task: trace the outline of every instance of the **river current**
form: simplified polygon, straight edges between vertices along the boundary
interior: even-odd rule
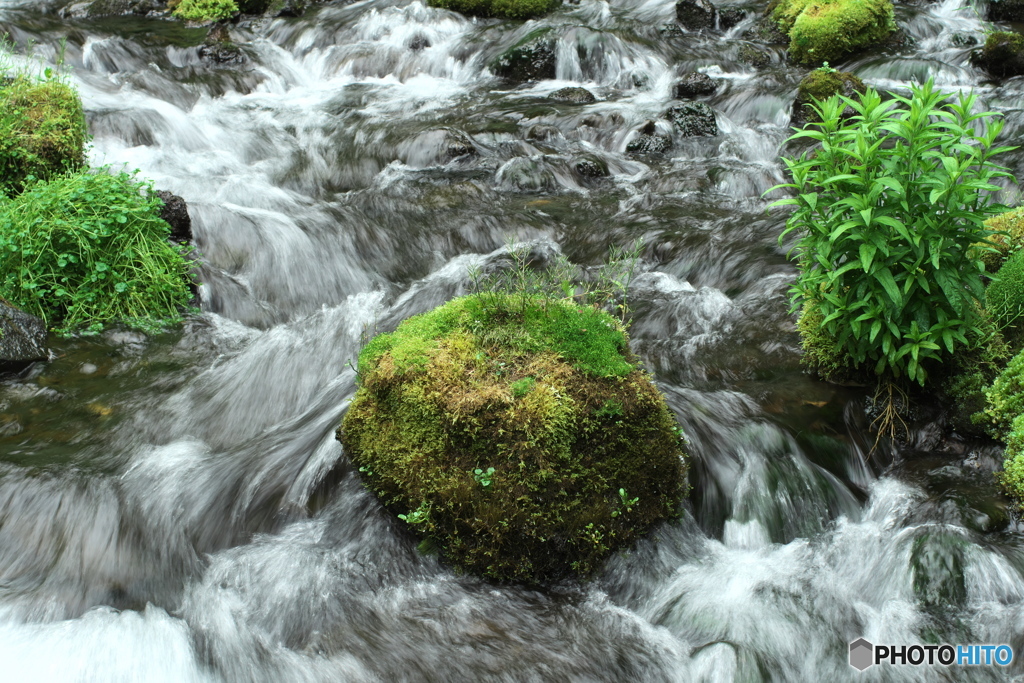
[[[795,272],[778,240],[786,214],[766,211],[765,191],[785,178],[780,160],[797,83],[805,73],[774,47],[760,69],[740,60],[760,5],[721,2],[749,12],[732,30],[699,33],[671,29],[675,5],[668,0],[583,0],[528,23],[473,20],[409,0],[326,3],[297,18],[245,20],[229,29],[245,55],[242,62],[214,64],[199,55],[205,31],[154,17],[62,18],[51,0],[0,0],[0,32],[43,65],[62,61],[86,103],[93,165],[123,166],[188,200],[198,253],[201,311],[178,330],[150,337],[126,330],[52,342],[56,358],[0,385],[0,677],[5,681],[716,681],[1003,681],[1024,675],[1024,667],[848,667],[848,643],[862,636],[875,643],[1007,643],[1024,656],[1024,547],[990,475],[1001,455],[991,444],[937,439],[935,424],[921,425],[908,452],[872,447],[862,390],[818,383],[803,372],[787,293]],[[690,440],[694,493],[683,519],[661,527],[631,551],[618,554],[589,582],[532,590],[464,577],[416,551],[416,541],[363,490],[333,433],[356,387],[351,364],[367,337],[469,289],[468,268],[501,257],[509,240],[532,242],[588,268],[639,237],[645,241],[633,287],[633,347],[653,373]],[[967,60],[985,32],[984,5],[947,1],[896,6],[906,43],[835,65],[884,90],[933,76],[944,90],[972,89],[1008,122],[1001,141],[1019,145],[1024,131],[1024,80],[993,82]],[[695,69],[715,78],[716,137],[679,138],[664,156],[626,153],[633,132],[668,109],[678,77]],[[494,56],[539,26],[557,34],[557,78],[514,88],[487,68]],[[546,97],[563,86],[586,86],[598,101],[568,105]],[[608,165],[608,177],[584,177],[573,169],[585,157]],[[447,143],[457,133],[474,151],[452,158]],[[1024,153],[1002,159],[1021,178]]]

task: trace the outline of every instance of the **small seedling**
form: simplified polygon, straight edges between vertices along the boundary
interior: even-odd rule
[[[492,483],[492,479],[496,469],[490,466],[486,471],[480,468],[475,468],[473,475],[474,480],[484,487],[490,487]]]
[[[399,513],[398,518],[410,524],[419,524],[428,521],[430,512],[430,506],[424,501],[417,510],[411,512],[407,515]]]
[[[634,505],[636,505],[639,501],[639,497],[629,498],[624,488],[620,488],[618,492],[620,500],[620,509],[616,510],[611,513],[611,517],[617,517],[623,512],[631,512]]]

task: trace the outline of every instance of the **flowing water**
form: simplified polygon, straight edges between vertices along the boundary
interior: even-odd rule
[[[150,337],[127,331],[53,342],[56,358],[0,385],[0,674],[3,681],[996,681],[1024,675],[1024,667],[848,667],[847,643],[862,636],[876,643],[1008,643],[1024,654],[1024,552],[1019,531],[991,483],[1000,452],[991,445],[937,439],[934,423],[917,429],[909,456],[872,448],[862,391],[825,385],[803,374],[787,292],[795,272],[777,241],[786,216],[765,211],[764,191],[784,179],[779,158],[801,69],[786,64],[777,48],[761,70],[739,61],[757,6],[736,29],[701,34],[669,29],[671,0],[585,0],[528,24],[474,20],[405,0],[323,4],[300,19],[245,20],[230,30],[245,52],[243,63],[211,64],[198,53],[206,31],[155,18],[61,19],[59,2],[0,0],[0,30],[45,63],[63,57],[88,109],[92,164],[125,165],[188,200],[199,251],[202,313],[174,332]],[[687,514],[609,562],[593,581],[534,590],[487,584],[416,553],[416,542],[362,489],[333,433],[356,386],[350,364],[368,335],[468,290],[468,268],[501,258],[506,239],[529,241],[587,268],[638,237],[645,240],[633,301],[633,341],[689,435],[694,491]],[[991,82],[966,59],[985,31],[984,6],[948,1],[897,7],[907,44],[841,64],[882,89],[932,76],[946,89],[973,89],[1008,121],[1002,140],[1019,143],[1024,130],[1023,81]],[[633,130],[665,112],[677,77],[696,68],[718,79],[716,137],[680,139],[664,157],[625,154]],[[552,27],[557,37],[557,79],[513,88],[487,70],[493,56],[539,26]],[[566,84],[588,87],[598,100],[584,105],[557,103],[545,96]],[[584,178],[574,164],[584,158],[608,164],[609,177]],[[467,135],[476,153],[451,157],[452,130]],[[1004,160],[1020,176],[1024,153]]]

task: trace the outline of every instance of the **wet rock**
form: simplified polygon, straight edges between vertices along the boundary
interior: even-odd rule
[[[670,108],[664,116],[671,121],[684,137],[707,136],[714,136],[718,134],[718,130],[714,112],[709,106],[703,103],[687,102]]]
[[[225,24],[216,24],[210,30],[204,43],[199,49],[199,54],[202,58],[217,64],[241,64],[246,61],[246,57],[240,46],[231,41],[230,32]]]
[[[690,99],[700,96],[712,95],[717,89],[717,82],[705,73],[693,72],[686,75],[675,87],[675,99]]]
[[[925,606],[934,609],[949,609],[963,604],[966,600],[967,594],[964,570],[965,561],[964,550],[968,544],[962,536],[941,532],[928,532],[914,539],[911,555],[911,566],[913,570],[913,585],[915,593]]]
[[[73,3],[61,9],[58,14],[63,18],[72,18],[76,19],[126,15],[130,14],[143,15],[159,10],[164,5],[156,0],[89,0],[84,2]]]
[[[665,153],[672,145],[672,141],[670,136],[658,132],[656,124],[652,121],[648,121],[645,125],[640,128],[637,135],[629,142],[626,148],[627,153],[638,154]]]
[[[577,104],[585,104],[595,102],[597,98],[588,90],[581,87],[567,87],[552,92],[548,97],[556,101]]]
[[[599,158],[594,156],[587,156],[576,161],[573,167],[580,176],[591,179],[593,178],[606,177],[610,174],[607,164]]]
[[[799,127],[818,119],[811,106],[813,99],[823,100],[837,94],[852,98],[857,94],[865,91],[866,87],[862,80],[852,73],[848,72],[815,69],[802,79],[798,87],[797,96],[794,102],[791,120],[791,125]],[[852,116],[855,112],[851,107],[847,107],[843,113],[843,117]]]
[[[18,372],[32,362],[47,359],[49,354],[46,345],[46,326],[42,319],[24,312],[0,300],[0,372]]]
[[[768,65],[771,61],[770,53],[766,49],[752,44],[747,43],[740,46],[738,53],[738,59],[742,62],[756,68],[762,68]]]
[[[557,127],[544,124],[539,124],[530,127],[527,131],[526,138],[531,140],[544,141],[554,140],[562,137],[561,131]]]
[[[789,38],[779,27],[776,21],[766,16],[760,19],[753,27],[743,33],[743,38],[750,40],[755,40],[774,45],[789,45]]]
[[[499,186],[503,189],[519,192],[550,192],[558,189],[559,185],[554,171],[543,157],[539,155],[530,157],[517,157],[510,160],[498,170],[496,176]]]
[[[477,154],[477,149],[468,135],[460,131],[449,129],[445,131],[443,145],[443,155],[446,160],[453,160],[458,158]]]
[[[417,35],[412,38],[408,44],[408,48],[413,51],[419,51],[431,47],[430,41],[425,37],[421,35]]]
[[[676,18],[679,25],[689,30],[701,30],[714,28],[716,23],[717,10],[709,0],[676,0]]]
[[[989,0],[987,18],[992,21],[1024,22],[1024,0]]]
[[[191,222],[186,203],[184,199],[167,191],[157,191],[156,195],[162,200],[163,206],[160,211],[160,217],[171,226],[170,239],[175,242],[186,243],[192,239]]]
[[[726,8],[718,11],[719,27],[725,31],[734,27],[746,18],[746,11],[735,8]]]
[[[1009,77],[1024,74],[1024,36],[1014,32],[996,32],[989,34],[983,47],[971,53],[971,63],[998,77]]]
[[[555,78],[556,68],[555,37],[549,29],[542,29],[531,33],[500,55],[491,63],[490,68],[496,75],[518,83],[522,83]]]
[[[302,16],[312,3],[307,0],[284,0],[278,9],[272,5],[270,9],[272,14],[279,17],[298,17]]]

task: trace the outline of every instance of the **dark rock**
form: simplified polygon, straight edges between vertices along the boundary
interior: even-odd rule
[[[1024,0],[989,0],[987,18],[992,21],[1024,22]]]
[[[556,68],[555,39],[549,29],[541,29],[530,34],[497,57],[491,64],[490,68],[498,76],[520,83],[555,78]]]
[[[697,30],[710,29],[715,28],[717,11],[714,5],[708,0],[676,0],[676,18],[679,25],[689,30]]]
[[[638,130],[638,134],[627,144],[626,151],[633,154],[641,154],[662,153],[668,150],[672,145],[671,137],[657,132],[656,124],[652,121],[649,121]]]
[[[413,51],[419,51],[431,47],[430,41],[425,37],[421,35],[415,35],[408,45],[409,49]]]
[[[462,157],[477,154],[477,150],[469,136],[460,131],[447,129],[443,143],[443,154],[446,160],[452,160]]]
[[[738,53],[739,60],[756,68],[761,68],[768,65],[771,61],[770,54],[763,48],[747,43],[740,46]]]
[[[557,127],[544,124],[539,124],[530,127],[526,133],[526,138],[531,140],[546,141],[557,139],[561,137],[561,132]]]
[[[675,99],[690,99],[698,96],[711,95],[717,90],[717,84],[714,79],[703,73],[693,72],[688,74],[675,86]]]
[[[73,3],[62,8],[58,14],[63,18],[93,18],[109,16],[117,16],[133,14],[138,15],[145,15],[161,8],[161,3],[156,0],[85,0],[87,1]]]
[[[229,29],[223,24],[215,24],[210,30],[204,43],[199,48],[199,54],[202,58],[218,64],[243,64],[246,60],[246,56],[241,47],[231,41]]]
[[[815,98],[820,101],[837,94],[852,98],[857,94],[866,90],[866,86],[860,78],[850,72],[834,71],[828,71],[821,69],[815,69],[802,79],[798,87],[797,96],[794,102],[791,120],[791,124],[796,127],[801,127],[810,121],[818,120],[816,115],[810,106]],[[849,106],[841,113],[845,117],[854,115],[854,110]]]
[[[159,217],[169,224],[171,228],[170,239],[175,242],[186,243],[192,239],[191,222],[186,203],[184,199],[167,191],[156,191],[156,195],[163,203]]]
[[[42,319],[25,313],[0,299],[0,372],[19,372],[31,362],[48,359],[46,325]]]
[[[714,136],[718,134],[718,130],[714,111],[705,103],[687,102],[670,108],[665,116],[671,121],[684,137],[707,136]]]
[[[1024,35],[1012,32],[996,32],[989,34],[983,47],[971,53],[971,63],[998,77],[1008,77],[1024,74]]]
[[[724,30],[731,29],[740,23],[746,16],[746,11],[735,8],[727,8],[718,11],[719,27]]]
[[[607,164],[602,160],[594,156],[588,156],[576,161],[574,165],[575,171],[581,176],[585,178],[593,178],[606,177],[610,174]]]
[[[283,17],[291,17],[293,18],[302,16],[312,3],[305,0],[284,0],[280,7],[275,10],[271,6],[274,16]]]
[[[742,34],[744,38],[750,40],[755,40],[775,45],[788,45],[790,41],[789,37],[784,33],[780,29],[776,22],[768,16],[764,16],[753,27]]]
[[[595,102],[596,98],[591,92],[581,87],[567,87],[552,92],[549,97],[557,101],[578,104],[583,104]]]

